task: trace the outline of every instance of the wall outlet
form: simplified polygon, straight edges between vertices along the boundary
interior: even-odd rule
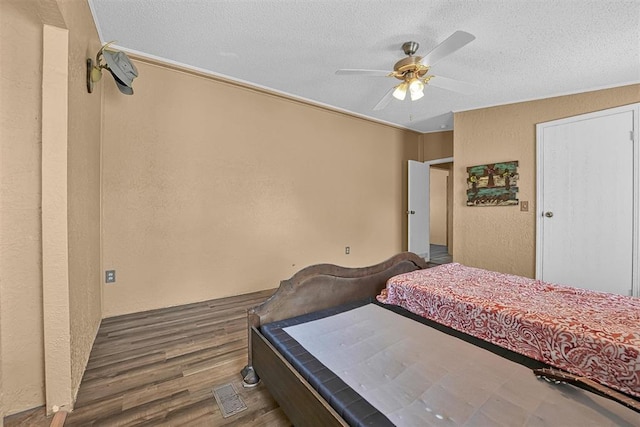
[[[528,212],[529,208],[529,206],[528,201],[521,201],[520,204],[520,210],[523,212]]]
[[[115,283],[116,281],[116,271],[114,270],[106,270],[105,273],[105,283]]]
[[[350,248],[351,247],[347,246],[345,248],[345,254],[348,254],[346,255],[350,254]]]

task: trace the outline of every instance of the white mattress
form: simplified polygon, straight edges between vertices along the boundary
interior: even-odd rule
[[[569,385],[555,385],[536,378],[530,369],[373,304],[369,304],[340,314],[283,329],[314,356],[398,426],[610,426],[640,426],[640,414],[615,402]]]

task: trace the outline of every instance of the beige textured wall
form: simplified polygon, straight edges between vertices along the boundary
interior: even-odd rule
[[[69,264],[53,267],[69,273],[69,315],[71,342],[70,368],[75,391],[80,380],[101,315],[99,239],[99,213],[100,197],[99,170],[101,102],[100,91],[92,96],[84,94],[85,55],[90,52],[94,57],[99,44],[86,1],[60,0],[1,0],[0,6],[0,148],[0,292],[2,296],[0,316],[2,412],[7,415],[44,404],[44,349],[47,344],[43,337],[42,249],[41,187],[42,169],[41,133],[42,125],[42,92],[43,24],[69,28],[68,159],[68,188],[55,190],[68,196]],[[51,313],[58,311],[58,307],[53,307]]]
[[[44,388],[41,249],[40,184],[41,97],[42,25],[35,8],[25,2],[2,0],[0,4],[0,110],[1,117],[0,194],[0,283],[2,298],[1,323],[2,329],[2,383],[5,415],[44,404]]]
[[[102,285],[100,239],[100,221],[101,183],[100,179],[102,89],[105,84],[114,85],[109,81],[96,83],[93,94],[89,94],[86,89],[86,57],[94,58],[101,45],[87,1],[61,0],[59,6],[69,31],[68,147],[68,187],[69,299],[71,350],[71,386],[75,398],[102,315]]]
[[[103,160],[103,268],[117,270],[117,283],[104,287],[104,314],[110,316],[272,288],[304,266],[325,261],[345,265],[365,265],[378,262],[406,248],[406,159],[417,159],[419,135],[202,77],[137,61],[140,76],[134,83],[135,94],[130,97],[121,96],[113,85],[105,85]],[[351,246],[351,255],[345,255],[345,246]]]
[[[433,160],[451,157],[453,156],[453,131],[444,131],[440,132],[436,132],[423,134],[420,136],[421,140],[421,161]]]
[[[430,244],[447,245],[447,184],[448,170],[431,167],[430,172],[429,190],[430,200]]]
[[[535,167],[536,145],[535,124],[640,101],[640,84],[623,87],[464,112],[456,113],[454,117],[454,175],[454,260],[472,266],[531,277],[535,276]],[[508,207],[466,207],[466,167],[474,165],[511,160],[519,160],[519,200],[529,201],[529,212],[521,212],[518,206]]]

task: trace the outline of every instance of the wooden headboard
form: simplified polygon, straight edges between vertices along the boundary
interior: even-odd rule
[[[264,303],[248,310],[248,332],[249,336],[248,349],[248,364],[243,371],[244,378],[252,364],[252,351],[251,330],[265,324],[305,314],[350,302],[374,297],[379,294],[386,285],[387,280],[396,275],[428,267],[426,261],[413,253],[403,252],[373,266],[354,268],[343,267],[330,264],[320,264],[307,267],[301,270],[289,279],[282,281],[276,292]]]
[[[320,264],[307,267],[301,270],[289,279],[282,281],[275,294],[262,304],[248,310],[249,326],[256,326],[320,310],[353,301],[376,296],[385,286],[388,279],[396,275],[420,269],[426,268],[426,261],[413,253],[405,252],[396,255],[381,263],[367,267],[351,268],[328,264]]]

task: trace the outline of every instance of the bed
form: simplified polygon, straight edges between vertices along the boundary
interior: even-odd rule
[[[601,419],[612,425],[639,425],[640,415],[628,406],[638,402],[628,393],[622,394],[627,404],[623,405],[571,386],[554,386],[536,379],[530,369],[543,369],[549,367],[548,361],[496,344],[485,336],[474,336],[467,331],[453,328],[441,320],[424,317],[424,303],[412,308],[413,312],[393,301],[400,294],[397,282],[421,273],[427,266],[424,260],[411,253],[402,253],[374,266],[363,268],[347,268],[326,264],[308,267],[282,283],[276,293],[262,305],[249,310],[249,362],[242,373],[246,387],[254,385],[261,379],[295,425],[473,425],[507,423],[542,425],[546,416],[556,420]],[[348,351],[363,364],[357,366],[339,352],[355,343]],[[382,383],[381,377],[404,380],[408,383]],[[396,410],[403,400],[405,395],[410,408]],[[397,364],[401,357],[409,357],[410,363]],[[387,347],[376,349],[371,346],[380,341]],[[414,328],[413,338],[406,338]],[[406,294],[405,300],[415,300]]]
[[[391,278],[378,298],[381,302],[398,305],[414,313],[445,325],[579,376],[586,377],[622,392],[640,398],[640,299],[554,284],[528,278],[469,267],[456,263],[450,263],[436,268],[399,275]]]

